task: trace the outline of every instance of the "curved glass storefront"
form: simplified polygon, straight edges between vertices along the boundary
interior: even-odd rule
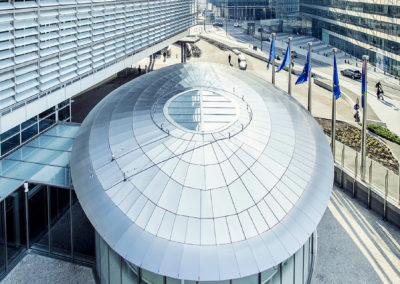
[[[107,284],[169,284],[194,284],[198,283],[213,284],[271,284],[300,283],[307,283],[310,275],[311,277],[316,245],[314,233],[308,240],[296,253],[280,264],[258,274],[236,279],[221,281],[197,281],[183,280],[159,275],[141,268],[129,262],[120,256],[108,246],[98,233],[96,233],[96,272],[101,284]]]

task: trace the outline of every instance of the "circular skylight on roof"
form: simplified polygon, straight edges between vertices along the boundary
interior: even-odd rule
[[[164,108],[164,113],[169,121],[179,127],[183,127],[187,130],[197,132],[215,132],[226,128],[232,124],[236,120],[239,115],[240,111],[237,105],[233,100],[222,94],[213,91],[205,90],[190,90],[177,95],[168,100]]]

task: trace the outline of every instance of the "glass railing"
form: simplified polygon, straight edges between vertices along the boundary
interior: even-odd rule
[[[336,140],[335,162],[352,173],[354,178],[361,180],[366,183],[371,185],[380,192],[383,197],[385,197],[393,203],[400,204],[400,197],[399,172],[395,172],[391,169],[368,157],[366,159],[366,164],[365,177],[361,177],[361,153],[346,145]],[[331,138],[327,136],[329,143]]]

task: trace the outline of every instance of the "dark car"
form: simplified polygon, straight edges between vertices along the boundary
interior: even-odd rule
[[[298,56],[297,57],[297,52],[295,51],[293,51],[291,52],[292,58],[297,58]],[[286,54],[286,50],[282,50],[282,55],[285,55]]]
[[[361,79],[361,72],[357,70],[350,69],[346,69],[341,71],[341,75],[352,78],[353,79]]]
[[[214,26],[223,27],[223,23],[221,22],[216,22],[212,25]]]

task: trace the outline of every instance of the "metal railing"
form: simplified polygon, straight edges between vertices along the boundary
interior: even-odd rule
[[[366,160],[366,173],[364,181],[361,177],[361,154],[352,148],[336,140],[336,151],[334,159],[335,159],[336,163],[340,165],[342,169],[345,169],[353,173],[355,180],[359,180],[366,184],[368,188],[368,204],[370,204],[371,198],[371,191],[377,191],[384,199],[384,211],[386,211],[387,206],[387,202],[400,205],[400,178],[399,174],[384,166],[378,162],[368,157]],[[357,189],[354,182],[352,195],[355,197]],[[343,170],[342,170],[340,181],[343,184]],[[326,138],[330,141],[330,136]]]

